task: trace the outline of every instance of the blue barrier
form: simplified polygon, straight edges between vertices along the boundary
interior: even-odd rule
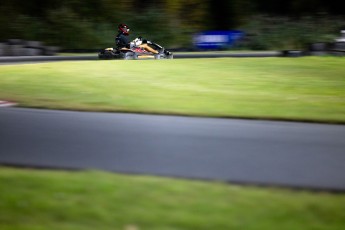
[[[225,49],[230,47],[234,45],[235,42],[244,36],[244,33],[241,31],[235,30],[232,30],[228,31],[204,31],[194,35],[194,44],[196,48],[201,49]]]

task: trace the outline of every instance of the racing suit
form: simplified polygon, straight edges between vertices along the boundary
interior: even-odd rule
[[[130,48],[130,42],[128,38],[129,37],[123,34],[124,33],[120,33],[116,36],[115,40],[117,48],[121,49],[122,48]]]

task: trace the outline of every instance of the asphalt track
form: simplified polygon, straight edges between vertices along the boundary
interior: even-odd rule
[[[249,52],[230,52],[226,53],[212,52],[208,52],[200,53],[202,52],[180,53],[173,54],[175,59],[188,58],[212,58],[231,57],[235,58],[258,57],[278,57],[283,55],[280,51],[271,51],[253,52],[247,51]],[[91,55],[69,56],[24,56],[2,57],[0,55],[0,64],[23,63],[41,62],[62,61],[70,61],[93,60],[98,60],[97,52],[95,55]]]
[[[345,192],[345,125],[337,125],[251,120],[184,117],[112,113],[81,112],[12,108],[0,108],[0,164],[5,165],[32,167],[74,169],[96,169],[129,174],[142,174],[223,181],[244,184],[267,185],[338,191]]]

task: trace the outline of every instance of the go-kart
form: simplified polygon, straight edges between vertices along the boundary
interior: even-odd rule
[[[135,38],[131,43],[130,48],[108,48],[100,50],[98,54],[99,59],[122,59],[127,60],[148,59],[173,59],[173,53],[164,49],[163,47],[153,42],[144,40],[144,41],[140,38]],[[152,48],[158,51],[159,53],[157,54],[147,51],[143,48],[142,49],[139,45],[143,43],[143,42],[150,46]]]

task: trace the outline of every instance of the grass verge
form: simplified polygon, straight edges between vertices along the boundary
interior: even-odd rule
[[[342,229],[345,223],[345,194],[316,193],[304,191],[292,191],[284,189],[244,187],[214,182],[189,181],[145,176],[130,176],[91,171],[68,172],[60,171],[17,169],[0,167],[0,228],[4,230],[15,229],[74,229],[113,229],[137,230],[148,229],[152,230],[195,229],[283,229],[290,230],[327,229],[331,230]]]
[[[56,109],[133,112],[221,117],[236,117],[270,119],[276,119],[344,123],[345,119],[345,59],[334,57],[304,57],[302,58],[256,58],[182,59],[154,61],[124,61],[120,60],[106,61],[58,62],[53,63],[0,66],[0,99],[17,101],[21,106]]]

